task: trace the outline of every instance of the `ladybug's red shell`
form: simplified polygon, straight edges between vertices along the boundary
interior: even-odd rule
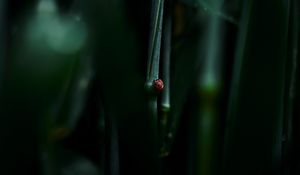
[[[153,88],[154,86],[155,91],[160,92],[163,90],[164,86],[164,84],[162,80],[160,79],[156,79],[158,80],[154,80],[153,84]]]

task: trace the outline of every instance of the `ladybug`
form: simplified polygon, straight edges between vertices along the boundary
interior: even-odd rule
[[[153,86],[154,90],[158,92],[162,92],[163,88],[164,88],[164,84],[162,80],[161,79],[157,79],[153,81]]]

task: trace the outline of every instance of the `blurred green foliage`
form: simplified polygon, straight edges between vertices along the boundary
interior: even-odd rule
[[[31,175],[122,175],[126,174],[137,175],[218,175],[222,174],[265,175],[299,175],[299,126],[298,59],[299,3],[295,0],[150,0],[143,1],[135,0],[0,0],[0,175],[26,174]],[[164,88],[161,92],[156,83],[159,78],[163,81]]]

